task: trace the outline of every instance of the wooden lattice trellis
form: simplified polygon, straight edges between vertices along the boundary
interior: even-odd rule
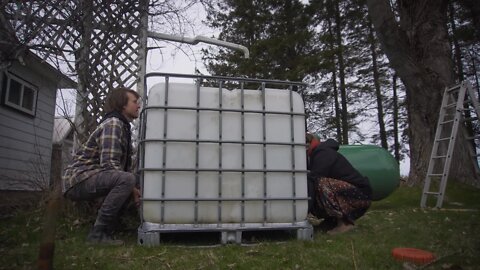
[[[103,113],[102,108],[105,97],[110,89],[119,86],[134,88],[137,84],[137,90],[142,93],[143,84],[142,80],[145,69],[145,62],[148,0],[125,1],[121,0],[79,0],[67,1],[61,0],[39,1],[12,1],[2,0],[0,18],[0,67],[8,66],[9,61],[21,59],[22,55],[30,50],[57,66],[71,75],[77,75],[78,93],[76,123],[79,141],[85,140],[85,135],[90,133],[96,126]]]

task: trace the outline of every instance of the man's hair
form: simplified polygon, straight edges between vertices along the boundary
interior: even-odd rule
[[[137,98],[141,97],[140,96],[137,92],[131,89],[124,87],[119,87],[112,89],[108,94],[105,103],[105,113],[109,113],[113,111],[123,112],[122,111],[124,106],[127,105],[128,101],[128,97],[127,93],[131,93]]]

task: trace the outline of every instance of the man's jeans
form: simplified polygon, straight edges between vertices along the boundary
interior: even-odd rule
[[[114,170],[110,170],[98,173],[72,187],[65,195],[69,199],[74,201],[87,200],[92,200],[97,198],[106,196],[102,205],[98,212],[97,218],[93,226],[102,225],[112,226],[122,206],[131,194],[136,181],[134,174],[127,172]]]

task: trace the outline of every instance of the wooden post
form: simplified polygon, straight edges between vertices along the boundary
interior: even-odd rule
[[[51,178],[50,182],[52,186],[48,199],[44,217],[43,232],[42,241],[40,244],[38,261],[37,262],[37,267],[42,270],[49,269],[53,269],[53,264],[55,244],[56,225],[63,196],[62,195],[61,185],[62,163],[62,149],[61,145],[53,145],[52,153],[51,172]]]

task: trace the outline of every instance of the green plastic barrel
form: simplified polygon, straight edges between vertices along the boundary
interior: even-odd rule
[[[392,155],[386,149],[373,145],[341,145],[339,151],[352,165],[355,168],[364,176],[368,177],[372,188],[373,200],[378,201],[390,195],[399,185],[400,177],[399,165]]]

